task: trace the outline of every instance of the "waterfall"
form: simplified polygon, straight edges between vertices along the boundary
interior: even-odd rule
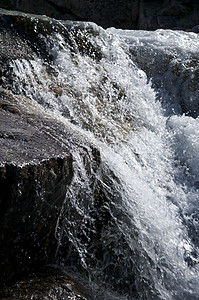
[[[103,283],[122,294],[118,299],[141,299],[190,300],[199,298],[198,239],[199,221],[198,197],[199,179],[199,146],[198,91],[197,87],[199,38],[197,34],[159,30],[154,32],[117,30],[113,28],[105,30],[92,23],[65,22],[60,25],[64,32],[55,32],[49,35],[40,37],[48,57],[36,56],[33,60],[19,59],[13,60],[11,66],[13,74],[12,91],[27,97],[38,111],[49,115],[65,126],[66,132],[70,132],[70,141],[72,149],[74,175],[57,222],[55,234],[57,239],[55,263],[62,269],[69,267],[73,269],[76,264],[89,280]],[[63,141],[66,136],[60,136]]]

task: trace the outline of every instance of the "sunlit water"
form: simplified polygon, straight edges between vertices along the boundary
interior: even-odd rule
[[[58,239],[57,262],[63,269],[67,258],[60,259],[59,253],[65,234],[69,239],[73,248],[77,252],[82,266],[86,271],[88,277],[101,280],[116,289],[129,299],[173,299],[184,300],[199,299],[198,238],[199,222],[199,145],[198,92],[197,88],[190,88],[191,82],[198,75],[197,56],[199,44],[199,37],[193,33],[176,32],[159,30],[155,32],[133,31],[126,31],[111,29],[105,31],[92,24],[85,25],[79,31],[76,26],[71,32],[72,47],[60,33],[48,38],[43,38],[53,59],[50,65],[37,57],[33,61],[15,60],[12,66],[16,78],[14,87],[17,93],[23,93],[35,103],[61,122],[74,137],[72,149],[74,162],[74,176],[73,181],[67,193],[62,212],[58,219],[55,233]],[[108,200],[102,205],[104,210],[100,209],[108,215],[111,221],[100,228],[100,236],[96,222],[95,185],[101,189]],[[78,144],[85,149],[87,156],[91,158],[94,150],[100,155],[100,162],[97,167],[91,166],[89,170]],[[101,254],[97,253],[97,243],[91,245],[95,235],[99,240]],[[182,103],[187,110],[186,115],[182,108]]]

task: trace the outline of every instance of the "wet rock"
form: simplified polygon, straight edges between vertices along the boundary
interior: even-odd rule
[[[38,53],[28,39],[10,26],[12,18],[6,17],[4,13],[0,18],[0,35],[2,43],[0,43],[0,60],[1,72],[0,81],[1,85],[0,90],[0,190],[0,266],[1,272],[0,285],[20,277],[45,265],[53,259],[57,241],[54,233],[58,216],[65,198],[65,194],[73,175],[71,148],[69,140],[70,136],[65,131],[64,127],[56,121],[45,112],[41,113],[41,108],[35,105],[24,95],[17,92],[17,88],[13,86],[12,61],[16,59],[24,59],[28,60],[34,57]],[[59,138],[63,135],[69,139],[64,142]],[[18,30],[20,30],[20,20],[18,20]]]
[[[58,271],[58,270],[49,269],[44,272],[31,277],[29,277],[18,282],[11,286],[9,286],[0,291],[0,299],[5,299],[10,300],[19,299],[23,300],[24,299],[63,299],[67,300],[71,299],[76,300],[84,300],[89,299],[83,295],[84,287],[79,284],[73,279],[67,275]]]
[[[96,59],[100,60],[100,53],[93,43],[87,43],[86,36],[80,31],[76,32],[74,27],[74,39],[70,38],[67,29],[71,26],[67,21],[63,30],[62,24],[45,17],[28,16],[21,13],[3,11],[0,15],[0,31],[2,42],[0,46],[0,62],[1,68],[0,85],[0,192],[0,267],[1,271],[0,286],[4,286],[38,272],[42,268],[49,264],[63,261],[74,268],[83,270],[79,257],[78,250],[73,247],[69,232],[65,232],[59,237],[60,230],[66,231],[64,225],[60,228],[64,210],[69,221],[72,216],[78,224],[78,213],[73,215],[74,209],[67,201],[66,195],[70,188],[72,181],[75,182],[74,175],[74,168],[78,169],[78,164],[74,165],[74,153],[79,153],[85,165],[86,172],[91,179],[89,184],[94,185],[95,181],[95,174],[100,166],[101,160],[99,151],[87,143],[81,142],[81,137],[70,130],[51,115],[40,105],[25,93],[19,82],[22,78],[17,78],[13,70],[13,64],[16,60],[26,62],[36,59],[41,59],[46,68],[45,76],[49,76],[52,83],[48,89],[58,97],[62,94],[62,89],[53,84],[54,71],[50,64],[53,59],[48,52],[42,38],[55,32],[63,33],[71,49],[75,40],[74,52],[78,50],[83,55],[90,53],[95,54]],[[53,288],[59,290],[60,295],[74,297],[79,300],[78,295],[72,295],[71,284],[67,283],[63,291],[58,287]],[[6,296],[11,299],[23,299],[24,295],[20,283],[20,292],[16,290]],[[84,200],[86,208],[90,200],[87,196]],[[80,191],[79,199],[81,202],[84,191]],[[81,224],[75,228],[82,230]],[[91,30],[90,34],[97,34]],[[42,82],[38,79],[38,85]]]
[[[45,128],[51,125],[50,120],[41,120],[37,123],[37,118],[22,117],[22,112],[16,114],[16,108],[7,110],[0,110],[0,139],[1,143],[0,160],[1,164],[0,169],[0,216],[1,220],[0,229],[0,266],[1,272],[0,285],[23,274],[39,268],[52,261],[56,246],[56,239],[54,233],[58,216],[65,198],[66,189],[70,182],[73,175],[72,166],[72,158],[68,147],[61,145],[53,135],[53,125],[52,130]]]
[[[121,203],[122,199],[121,192],[116,187],[121,185],[114,173],[101,161],[100,152],[86,140],[71,126],[66,127],[67,122],[74,124],[72,119],[65,120],[63,125],[61,117],[55,120],[48,109],[48,96],[56,97],[59,106],[59,97],[65,89],[79,106],[77,110],[80,115],[85,108],[81,106],[81,95],[75,94],[73,86],[56,85],[56,68],[53,68],[53,55],[50,50],[55,40],[51,39],[54,32],[61,33],[66,45],[71,51],[71,60],[75,58],[75,53],[95,59],[98,63],[102,57],[100,50],[89,37],[97,36],[97,32],[91,26],[84,30],[83,24],[74,23],[72,35],[70,29],[70,22],[61,23],[46,17],[39,17],[13,12],[3,12],[0,16],[0,31],[5,42],[0,45],[0,63],[2,67],[0,95],[0,138],[1,142],[0,157],[0,215],[1,219],[0,230],[0,266],[1,272],[0,285],[8,284],[13,281],[17,281],[33,273],[37,273],[47,265],[55,263],[64,269],[69,267],[80,272],[82,277],[86,277],[123,294],[128,293],[138,297],[137,285],[141,285],[149,296],[150,282],[141,282],[139,271],[136,267],[137,261],[135,257],[139,257],[139,245],[137,229],[132,226],[132,216],[122,209]],[[23,72],[19,72],[21,76],[17,76],[13,69],[14,62],[17,67],[22,66],[26,72],[26,66],[32,70],[31,75],[36,79],[33,84],[29,78],[23,79]],[[29,61],[39,60],[42,71],[36,74]],[[123,220],[133,228],[126,239],[126,227],[120,229]],[[94,294],[90,299],[120,299],[122,298],[104,297]],[[42,98],[34,91],[48,90],[47,97]],[[122,99],[124,92],[115,86],[117,98]],[[68,283],[64,288],[71,292],[72,283]],[[135,251],[128,242],[133,240],[136,246]],[[42,86],[42,75],[47,79]],[[33,88],[33,97],[29,96],[29,92]],[[9,51],[13,41],[14,50]],[[17,297],[24,295],[22,290]],[[64,115],[70,114],[65,110]],[[150,279],[150,274],[145,275]],[[16,61],[22,63],[17,65]]]

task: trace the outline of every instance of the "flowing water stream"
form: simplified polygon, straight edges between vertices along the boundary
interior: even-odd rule
[[[184,300],[199,299],[198,235],[199,225],[199,118],[199,91],[196,80],[199,73],[198,58],[199,38],[197,34],[159,30],[154,32],[116,30],[112,28],[105,31],[93,24],[76,23],[70,28],[69,39],[57,32],[47,37],[41,37],[52,62],[36,57],[31,61],[15,59],[12,63],[14,77],[13,90],[19,94],[23,94],[31,100],[39,110],[43,110],[64,125],[67,131],[71,133],[72,152],[74,163],[74,177],[66,196],[62,211],[57,221],[56,234],[58,245],[56,255],[56,262],[63,270],[67,264],[73,265],[78,261],[90,280],[99,280],[122,294],[118,299],[173,299]],[[70,241],[71,252],[64,253],[64,242],[66,238]],[[64,136],[60,137],[64,141]]]

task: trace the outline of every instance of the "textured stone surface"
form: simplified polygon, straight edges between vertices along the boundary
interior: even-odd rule
[[[0,157],[0,240],[0,266],[1,272],[0,285],[21,275],[37,269],[48,263],[53,257],[56,246],[56,241],[54,233],[58,216],[62,207],[67,187],[69,184],[73,175],[72,164],[72,157],[69,150],[69,145],[64,144],[57,138],[60,132],[64,133],[59,125],[53,120],[41,115],[33,109],[31,113],[24,109],[28,107],[31,111],[31,105],[24,99],[23,105],[19,102],[20,97],[11,93],[1,88],[0,97],[0,140],[1,144]]]
[[[102,0],[97,1],[87,0],[39,0],[29,0],[31,1],[22,0],[18,1],[14,0],[0,0],[0,7],[10,9],[16,9],[21,11],[39,14],[45,14],[54,18],[61,19],[65,19],[92,21],[104,27],[109,27],[113,26],[118,28],[141,29],[146,29],[151,30],[159,28],[175,28],[190,29],[199,24],[199,4],[197,0],[166,0],[162,1],[158,0],[149,1],[145,0],[127,0],[123,1],[119,0],[110,0],[106,1]]]
[[[22,166],[23,164],[40,162],[49,158],[50,157],[55,157],[59,156],[64,157],[67,155],[68,151],[67,147],[62,147],[61,142],[52,137],[54,122],[46,117],[46,119],[36,114],[31,115],[24,111],[17,102],[13,99],[14,95],[9,94],[1,89],[0,96],[0,139],[1,143],[0,160],[1,164],[9,162],[13,162]],[[55,129],[53,134],[57,135]],[[18,97],[19,102],[20,97]],[[26,104],[28,106],[27,101]]]
[[[69,142],[63,142],[59,137],[67,134],[62,125],[58,123],[51,117],[35,105],[27,98],[19,93],[13,85],[12,64],[12,59],[29,59],[34,57],[36,51],[29,41],[10,27],[9,19],[0,14],[0,64],[1,68],[0,77],[0,171],[0,266],[1,273],[0,280],[1,285],[26,273],[36,270],[45,265],[53,258],[56,246],[55,230],[57,219],[64,201],[67,188],[73,176],[72,159]],[[37,51],[38,55],[45,55],[41,48],[40,54]]]
[[[0,292],[0,299],[5,299],[9,300],[20,299],[22,300],[27,299],[33,299],[37,300],[44,299],[63,299],[67,300],[71,299],[76,300],[84,300],[89,299],[83,296],[84,292],[84,287],[77,283],[70,277],[62,273],[57,270],[50,268],[44,272],[44,271],[36,276],[33,276],[24,280],[20,281],[13,285],[5,288]]]
[[[18,166],[13,163],[7,163],[0,168],[0,187],[1,191],[0,204],[0,216],[1,220],[0,231],[0,240],[1,248],[0,252],[1,284],[11,279],[16,278],[21,274],[36,270],[48,263],[52,258],[56,245],[56,240],[54,235],[57,219],[65,197],[66,188],[72,175],[71,165],[71,161],[69,157],[63,158],[54,158],[48,159],[36,164],[28,164],[22,167]]]

